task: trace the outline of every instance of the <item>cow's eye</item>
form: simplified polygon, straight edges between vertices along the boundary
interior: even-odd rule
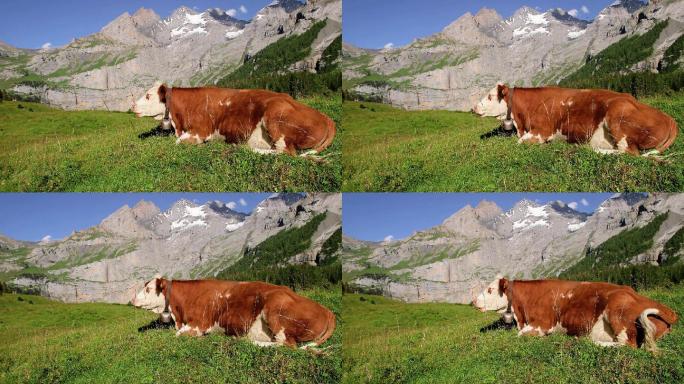
[[[491,294],[492,290],[492,288],[488,288],[488,293]]]
[[[146,96],[147,101],[148,100],[150,99],[150,95],[148,93]]]
[[[490,101],[492,100],[492,96],[490,94],[488,97],[489,102]]]
[[[147,294],[148,292],[149,294],[150,289],[148,286],[146,289]]]

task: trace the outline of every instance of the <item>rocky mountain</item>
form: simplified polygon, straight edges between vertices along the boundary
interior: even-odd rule
[[[327,20],[326,25],[312,45],[310,56],[292,70],[312,70],[327,46],[341,34],[341,0],[311,0],[305,3],[297,0],[277,0],[260,10],[251,21],[237,20],[222,9],[214,8],[200,12],[187,7],[180,7],[164,20],[152,10],[143,8],[132,14],[124,13],[94,34],[75,40],[63,47],[25,52],[12,60],[0,61],[0,79],[4,79],[13,86],[12,90],[17,93],[36,95],[44,102],[68,109],[99,109],[127,111],[132,103],[157,80],[179,86],[212,85],[239,67],[245,59],[282,38],[303,33],[318,21]],[[0,60],[5,52],[14,52],[0,44]]]
[[[578,19],[563,9],[552,9],[544,12],[524,6],[507,19],[503,19],[495,10],[484,8],[474,15],[467,13],[434,35],[418,39],[403,47],[378,50],[365,50],[345,44],[343,54],[345,88],[348,92],[375,99],[408,109],[442,109],[468,111],[499,81],[524,86],[550,85],[555,84],[582,66],[588,58],[594,56],[610,45],[626,37],[645,33],[658,22],[669,19],[669,25],[655,45],[652,56],[636,68],[656,71],[665,51],[684,31],[684,0],[653,0],[647,3],[637,0],[616,1],[604,9],[590,22]]]
[[[146,280],[158,274],[176,278],[193,278],[212,277],[237,261],[245,254],[245,249],[252,248],[283,230],[300,227],[311,221],[314,216],[325,213],[325,217],[311,239],[311,246],[304,253],[291,257],[290,264],[317,264],[323,256],[319,255],[322,245],[341,225],[341,196],[337,194],[276,194],[263,201],[248,215],[233,210],[220,201],[211,201],[201,205],[182,199],[163,212],[151,202],[141,201],[133,207],[123,206],[95,226],[76,232],[61,240],[38,244],[19,242],[6,238],[0,238],[0,251],[3,255],[0,273],[13,272],[11,285],[38,290],[43,295],[70,302],[99,301],[127,303],[136,288]]]
[[[483,201],[476,207],[466,206],[436,226],[413,234],[407,238],[387,243],[364,242],[347,237],[343,238],[343,273],[350,286],[411,302],[441,301],[446,302],[467,303],[499,274],[517,278],[555,277],[581,260],[589,248],[594,249],[612,237],[627,229],[640,228],[651,222],[658,214],[669,213],[654,237],[653,246],[646,252],[635,257],[631,263],[653,263],[664,262],[661,253],[666,242],[684,226],[684,194],[625,194],[614,196],[603,203],[590,215],[575,210],[560,200],[543,205],[524,199],[504,213],[495,203]]]

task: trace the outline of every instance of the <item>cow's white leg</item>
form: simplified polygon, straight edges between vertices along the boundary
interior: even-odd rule
[[[282,344],[283,343],[276,342],[262,341],[254,340],[250,340],[253,344],[262,347],[272,347],[281,346]]]
[[[176,332],[176,336],[188,335],[189,336],[199,336],[203,333],[200,332],[198,327],[192,327],[187,324],[185,324]]]
[[[607,313],[604,311],[597,319],[592,328],[589,337],[595,344],[603,346],[616,346],[621,344],[616,342],[615,333],[612,328],[609,322],[607,317]]]
[[[190,134],[190,133],[186,131],[181,136],[177,138],[176,143],[177,144],[183,143],[198,144],[202,143],[205,140],[203,140],[196,134]]]
[[[273,148],[265,126],[264,120],[262,119],[257,124],[255,128],[247,141],[248,147],[253,151],[260,154],[274,154],[278,152]]]
[[[545,141],[540,134],[533,135],[531,132],[526,132],[523,136],[519,138],[518,143],[521,144],[526,142],[535,143],[544,143]]]
[[[612,138],[608,135],[607,124],[604,120],[598,126],[591,137],[589,143],[593,150],[598,153],[603,154],[619,154],[620,152],[613,143]],[[623,144],[626,148],[626,139],[624,138],[624,142]]]

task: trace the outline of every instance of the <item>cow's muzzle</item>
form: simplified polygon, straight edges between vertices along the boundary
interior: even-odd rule
[[[511,118],[510,120],[504,120],[502,124],[502,128],[506,131],[512,131],[514,128],[514,122]]]
[[[162,312],[160,315],[160,321],[165,324],[167,324],[171,322],[172,321],[172,317],[170,312]]]

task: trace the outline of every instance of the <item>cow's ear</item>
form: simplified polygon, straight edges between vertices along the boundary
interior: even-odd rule
[[[508,283],[507,279],[503,278],[502,277],[499,281],[499,295],[502,296],[504,295],[508,287]]]
[[[156,294],[159,295],[160,295],[165,287],[166,283],[166,281],[160,278],[156,278]]]
[[[159,86],[158,91],[159,98],[161,103],[166,103],[166,98],[167,88],[165,84],[163,84]]]
[[[497,87],[498,101],[501,102],[508,94],[508,87],[504,84],[498,84]]]

